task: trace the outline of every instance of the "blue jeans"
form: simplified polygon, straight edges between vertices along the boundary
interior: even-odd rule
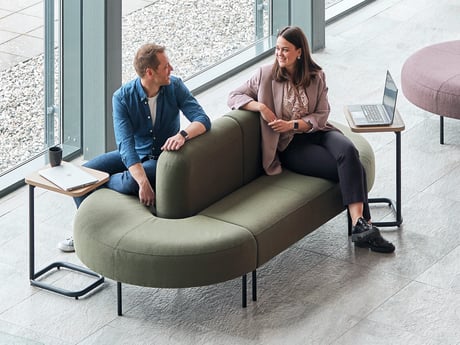
[[[115,150],[107,153],[102,154],[90,160],[83,165],[87,167],[108,173],[110,176],[108,181],[103,185],[97,188],[108,188],[123,194],[134,195],[138,195],[139,190],[139,186],[122,161],[119,151]],[[143,166],[152,188],[155,188],[155,183],[157,160],[152,159],[142,162]],[[83,201],[89,194],[74,198],[77,208],[78,208]]]

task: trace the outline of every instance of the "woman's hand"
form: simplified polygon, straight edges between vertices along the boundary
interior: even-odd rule
[[[277,118],[275,114],[264,104],[263,103],[259,103],[259,111],[263,119],[268,123],[275,121]]]
[[[260,113],[261,117],[268,123],[269,123],[277,119],[276,115],[272,112],[270,108],[268,108],[265,104],[255,101],[251,101],[241,107],[243,108],[242,109]]]
[[[279,119],[275,119],[275,120],[268,123],[268,124],[272,129],[274,131],[279,133],[283,133],[288,132],[293,130],[293,127],[292,122]]]

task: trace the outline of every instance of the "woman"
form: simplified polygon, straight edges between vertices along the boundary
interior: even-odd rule
[[[282,166],[301,174],[323,178],[339,182],[343,197],[343,202],[348,208],[353,223],[352,240],[356,246],[368,248],[376,252],[390,253],[395,250],[394,245],[383,238],[378,229],[370,223],[370,218],[365,171],[359,159],[359,154],[352,142],[333,126],[327,122],[330,110],[327,95],[328,90],[323,70],[312,59],[307,40],[301,29],[297,27],[287,27],[279,32],[276,45],[276,58],[274,64],[260,67],[253,77],[229,95],[228,104],[231,109],[244,109],[260,113],[261,119],[263,167],[268,176],[281,173]]]

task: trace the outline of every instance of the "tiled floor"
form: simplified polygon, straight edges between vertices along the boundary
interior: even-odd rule
[[[99,291],[81,300],[66,298],[31,287],[28,283],[27,187],[0,199],[0,275],[2,283],[0,290],[0,344],[316,344],[370,344],[449,345],[460,344],[460,239],[458,235],[460,204],[460,121],[446,119],[446,145],[439,145],[439,118],[410,105],[402,93],[397,104],[407,126],[402,136],[402,206],[404,222],[400,229],[388,228],[381,230],[397,247],[395,255],[382,255],[354,248],[347,237],[345,214],[340,215],[259,269],[259,300],[248,304],[246,310],[240,307],[240,279],[208,287],[184,289],[152,289],[130,286],[124,289],[124,317],[116,316],[116,284],[109,279]],[[401,68],[406,58],[416,50],[429,44],[458,38],[460,3],[456,0],[380,0],[326,28],[326,49],[313,55],[327,73],[333,121],[345,122],[342,109],[346,103],[378,101],[381,96],[385,73],[389,68],[399,85]],[[70,232],[74,209],[72,201],[64,196],[36,190],[36,230],[37,265],[41,266],[53,260],[79,261],[75,254],[61,254],[54,245]],[[370,196],[394,196],[395,135],[388,134],[365,134],[376,153],[376,182]],[[255,66],[197,97],[214,119],[226,112],[226,94],[250,75]],[[47,278],[73,286],[82,283],[79,276],[62,272]],[[391,215],[386,208],[373,208],[374,219],[390,219]]]

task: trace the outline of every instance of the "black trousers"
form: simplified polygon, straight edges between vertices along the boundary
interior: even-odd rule
[[[342,195],[344,206],[358,202],[363,202],[364,205],[363,216],[366,220],[370,220],[370,213],[368,201],[366,174],[364,168],[359,159],[359,152],[351,141],[340,132],[335,130],[324,132],[320,131],[312,133],[296,134],[291,142],[285,150],[279,154],[282,165],[286,168],[300,174],[328,179],[339,183]]]

